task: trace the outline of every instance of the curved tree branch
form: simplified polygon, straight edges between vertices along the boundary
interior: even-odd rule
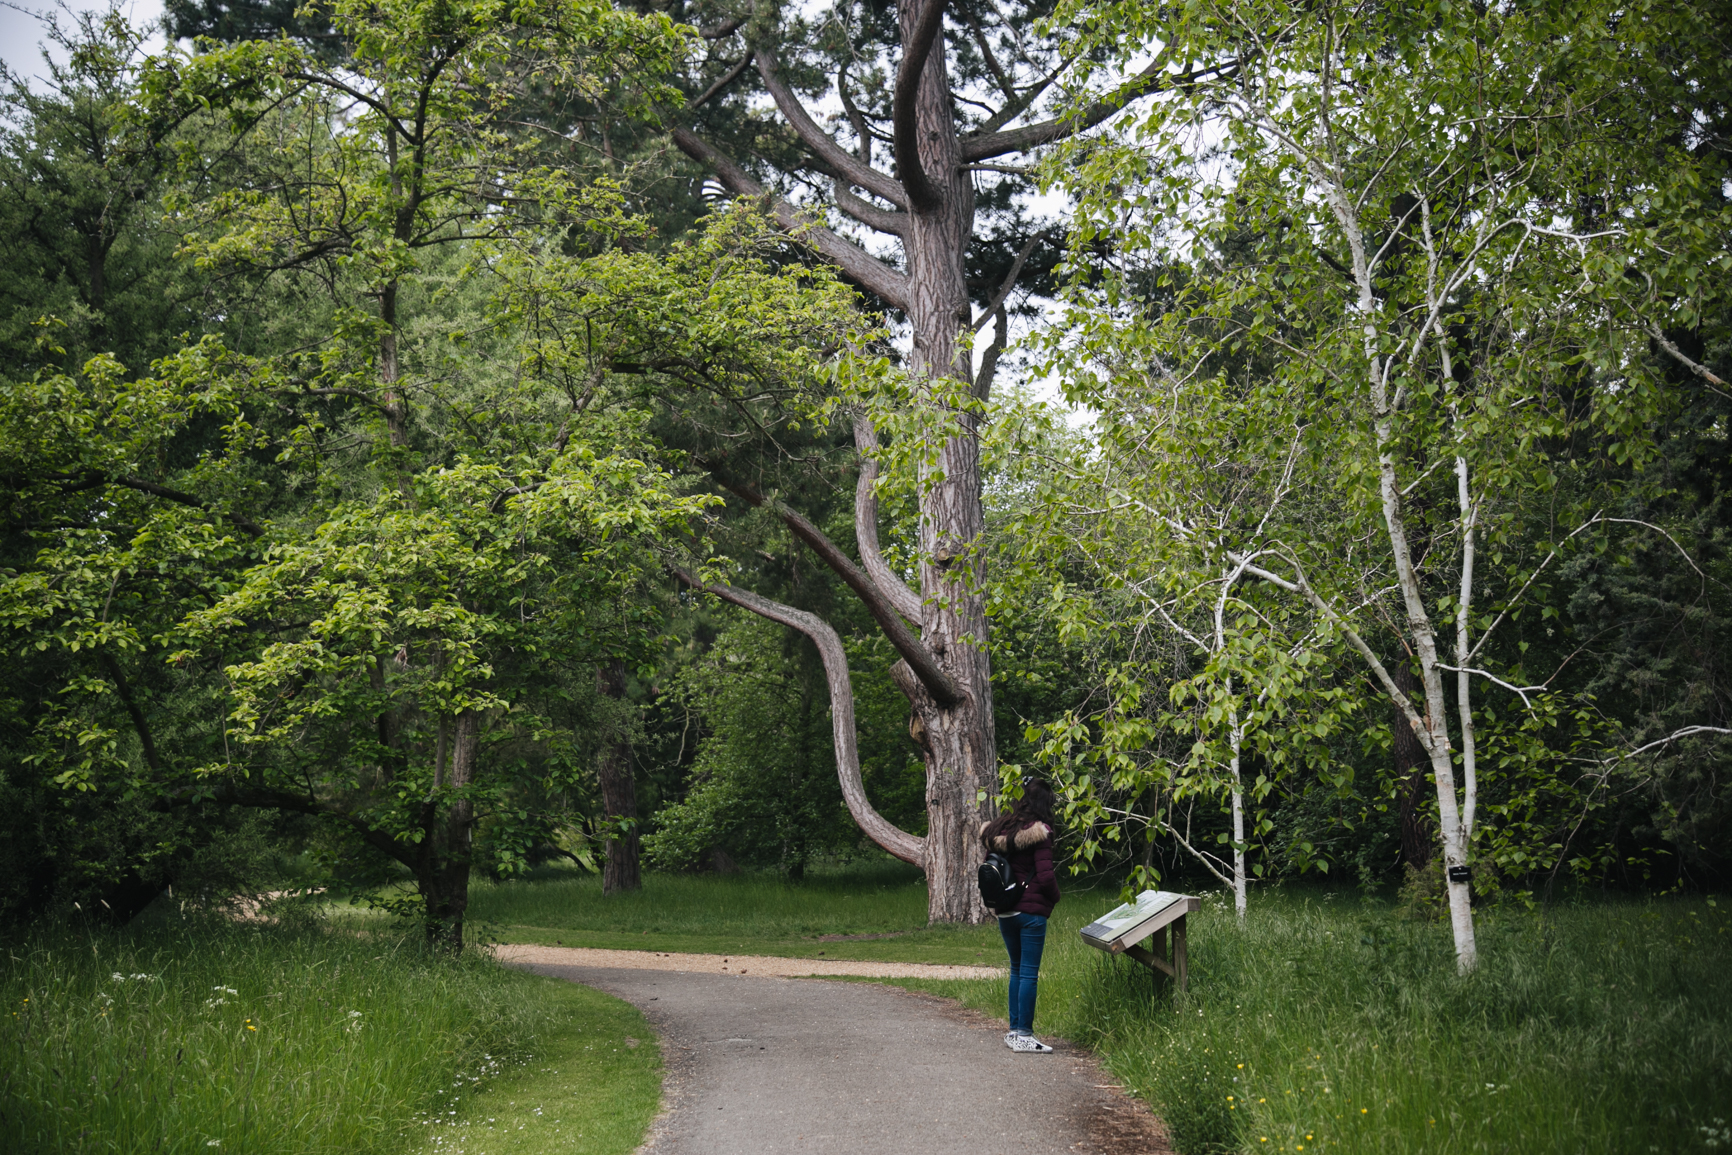
[[[160,770],[161,766],[153,735],[141,708],[135,698],[130,685],[118,663],[107,650],[99,650],[99,658],[105,670],[115,685],[116,691],[133,724],[141,743],[143,757],[148,769],[154,772]]]
[[[833,193],[836,206],[848,216],[874,230],[900,237],[905,235],[908,219],[907,213],[883,210],[856,196],[849,190],[845,181],[839,179],[834,182]]]
[[[754,52],[748,51],[745,56],[712,84],[699,96],[687,105],[687,110],[695,109],[707,102],[735,81],[751,64],[754,58]]]
[[[974,384],[974,395],[984,404],[990,400],[991,389],[1000,357],[1006,349],[1008,341],[1008,311],[1001,303],[994,312],[996,322],[993,339],[983,356]]]
[[[1013,262],[1012,266],[992,301],[972,323],[972,330],[978,332],[986,322],[1000,312],[1009,296],[1014,289],[1022,269],[1028,258],[1039,243],[1047,234],[1043,231],[1030,237]]]
[[[1166,75],[1167,56],[1163,52],[1144,70],[1118,86],[1115,91],[1078,113],[1008,130],[981,133],[965,137],[961,140],[961,156],[965,163],[1023,151],[1077,134],[1099,124],[1137,100],[1166,88],[1181,89],[1202,79],[1227,73],[1237,67],[1237,60],[1177,75]]]
[[[896,827],[875,810],[866,794],[860,771],[853,696],[846,655],[837,632],[821,618],[724,583],[705,585],[683,569],[669,566],[674,576],[692,589],[704,592],[803,633],[816,645],[823,661],[831,697],[834,742],[839,779],[849,811],[864,833],[891,854],[912,865],[925,866],[925,840]]]
[[[713,466],[706,465],[724,488],[752,505],[765,508],[774,514],[858,595],[885,635],[935,701],[946,708],[966,702],[967,696],[902,619],[892,598],[883,594],[873,580],[811,522],[781,502],[768,499],[748,485],[728,481],[720,477]]]
[[[1014,101],[1019,97],[1013,81],[1000,64],[992,50],[984,29],[978,20],[971,14],[966,17],[967,23],[982,54],[983,60],[1007,100]]]
[[[338,803],[307,794],[272,787],[221,781],[213,786],[203,784],[162,795],[156,804],[158,808],[195,803],[207,798],[223,804],[263,809],[274,809],[330,818],[346,823],[367,843],[399,863],[415,869],[418,844],[398,839],[386,830],[372,826],[364,816],[346,810]]]
[[[771,214],[782,228],[805,238],[824,256],[836,264],[846,276],[893,307],[906,310],[909,300],[906,276],[882,263],[865,251],[829,229],[814,223],[808,214],[768,190],[730,159],[686,129],[676,128],[670,133],[674,143],[688,156],[709,168],[726,188],[737,195],[766,199]]]
[[[908,195],[902,183],[862,162],[816,124],[794,93],[783,84],[776,70],[776,60],[772,50],[760,46],[754,52],[759,72],[767,89],[790,126],[804,143],[839,177],[900,207],[907,207]]]
[[[881,556],[878,533],[878,508],[875,485],[879,470],[874,454],[878,446],[876,428],[863,414],[856,416],[854,424],[855,442],[861,458],[855,503],[855,526],[857,546],[865,568],[879,591],[899,613],[911,621],[920,621],[922,598],[891,570]]]
[[[134,477],[124,475],[105,478],[108,483],[137,491],[209,512],[221,514],[238,528],[255,538],[264,535],[263,528],[250,520],[228,511],[220,510],[189,494]]]
[[[1680,347],[1670,340],[1658,326],[1648,322],[1644,329],[1663,351],[1694,375],[1714,386],[1726,388],[1728,383],[1704,365],[1694,360],[1682,351]]]
[[[941,203],[939,194],[926,175],[919,154],[917,115],[917,95],[924,68],[942,28],[945,0],[924,0],[924,6],[919,12],[909,41],[903,45],[903,53],[894,88],[892,126],[897,171],[906,192],[905,206],[917,211],[934,209]]]
[[[706,28],[699,28],[699,35],[704,39],[712,41],[722,39],[730,35],[744,25],[746,21],[746,17],[735,17]]]

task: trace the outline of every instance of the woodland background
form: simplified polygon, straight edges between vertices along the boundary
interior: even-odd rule
[[[828,620],[848,650],[866,793],[891,823],[924,834],[926,771],[874,619],[749,488],[854,549],[855,410],[883,412],[909,395],[901,319],[751,197],[736,201],[667,134],[694,125],[771,186],[840,229],[834,166],[785,128],[730,37],[778,37],[789,84],[819,102],[855,67],[826,125],[864,150],[889,130],[895,13],[867,2],[812,13],[705,6],[445,3],[171,4],[175,51],[153,58],[120,14],[61,20],[62,64],[45,84],[8,77],[0,155],[0,621],[0,919],[18,923],[69,910],[122,923],[165,892],[214,898],[293,884],[347,888],[459,933],[468,871],[508,878],[551,856],[664,871],[780,870],[878,854],[843,804],[824,666],[803,634],[691,592],[674,571],[727,580]],[[1051,145],[1028,165],[980,166],[968,290],[997,336],[978,340],[980,438],[986,532],[979,542],[1003,795],[1037,772],[1064,788],[1064,860],[1131,886],[1328,877],[1406,892],[1418,912],[1442,902],[1437,804],[1424,754],[1367,655],[1423,710],[1420,665],[1375,500],[1373,426],[1350,374],[1364,342],[1340,302],[1375,296],[1385,356],[1426,341],[1393,445],[1423,601],[1450,630],[1471,587],[1475,667],[1479,824],[1470,847],[1476,903],[1542,902],[1567,889],[1716,891],[1732,871],[1732,418],[1728,152],[1732,82],[1726,13],[1716,4],[1423,6],[1398,13],[1299,5],[1036,4],[949,6],[957,113],[981,86],[1074,115],[1151,58],[1191,81]],[[915,568],[920,433],[881,419],[883,553],[894,570]]]

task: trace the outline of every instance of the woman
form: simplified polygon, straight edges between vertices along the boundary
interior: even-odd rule
[[[1047,919],[1061,897],[1052,866],[1054,792],[1043,782],[1030,778],[1023,783],[1023,794],[1008,813],[982,826],[981,839],[986,852],[1001,852],[1009,858],[1016,880],[1026,884],[1020,901],[1013,912],[998,915],[999,925],[1009,956],[1009,1031],[1005,1036],[1006,1045],[1020,1053],[1052,1053],[1052,1048],[1033,1037],[1032,1026],[1037,995],[1038,972],[1044,947]]]

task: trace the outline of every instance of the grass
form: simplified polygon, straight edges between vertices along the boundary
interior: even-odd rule
[[[1003,948],[994,927],[926,927],[926,889],[918,870],[888,861],[813,873],[795,884],[773,874],[707,875],[646,874],[642,891],[603,897],[598,876],[546,868],[531,880],[475,884],[471,889],[469,919],[476,932],[507,942],[626,949],[937,963],[1002,965]],[[894,934],[895,938],[824,942],[819,936]]]
[[[660,1055],[651,1029],[636,1008],[590,988],[559,980],[525,977],[540,1003],[558,1016],[559,1023],[543,1033],[533,1056],[508,1074],[474,1087],[456,1108],[435,1106],[423,1116],[433,1129],[424,1149],[431,1155],[541,1155],[554,1150],[571,1155],[622,1155],[637,1148],[660,1105]]]
[[[1185,996],[1155,998],[1149,971],[1082,946],[1075,930],[1109,903],[1092,895],[1058,908],[1044,964],[1036,1028],[1096,1048],[1110,1069],[1164,1118],[1184,1155],[1212,1152],[1449,1153],[1709,1152],[1732,1145],[1732,917],[1703,900],[1581,901],[1540,914],[1512,908],[1480,913],[1481,967],[1467,979],[1456,977],[1447,927],[1399,920],[1380,902],[1295,890],[1257,895],[1242,929],[1226,904],[1211,899],[1190,921],[1191,989]],[[1004,1016],[1005,981],[900,982]]]
[[[391,936],[179,920],[130,933],[43,929],[11,941],[0,961],[0,996],[9,1008],[0,1024],[0,1150],[19,1153],[268,1151],[276,1155],[348,1152],[462,1151],[482,1155],[545,1147],[550,1124],[565,1138],[583,1129],[584,1140],[561,1148],[599,1155],[628,1152],[639,1142],[659,1096],[659,1059],[647,1026],[635,1010],[604,995],[508,970],[484,959],[444,960]],[[508,1139],[501,1119],[523,1128]],[[626,1049],[627,1034],[645,1044]]]

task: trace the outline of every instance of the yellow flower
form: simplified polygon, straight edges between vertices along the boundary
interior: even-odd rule
[[[1368,1109],[1362,1108],[1361,1111],[1362,1115],[1368,1113]]]

